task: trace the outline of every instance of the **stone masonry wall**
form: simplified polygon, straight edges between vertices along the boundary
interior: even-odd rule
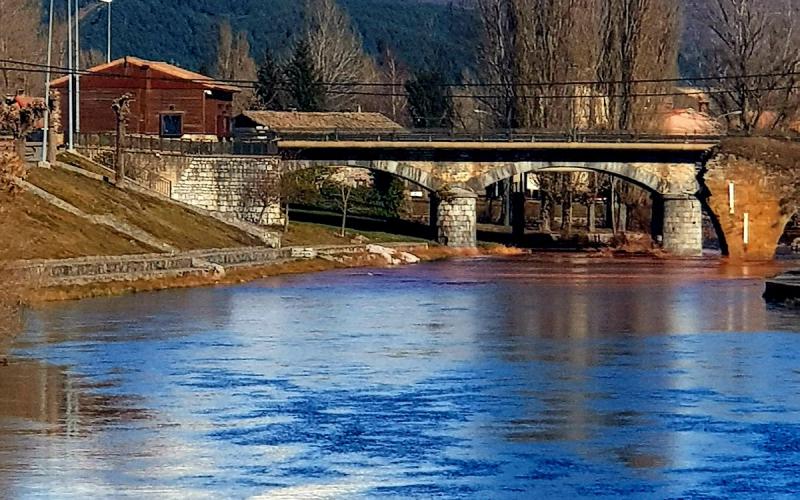
[[[681,256],[702,256],[702,205],[699,199],[693,196],[664,196],[664,205],[663,249],[674,255]]]
[[[267,225],[277,225],[283,223],[278,194],[280,180],[279,159],[264,157],[193,157],[172,187],[172,195],[174,199],[218,213],[230,215],[252,223]]]
[[[451,247],[460,247],[471,248],[476,246],[476,201],[477,197],[474,193],[460,189],[455,189],[440,193],[440,199],[437,210],[437,230],[439,243]]]

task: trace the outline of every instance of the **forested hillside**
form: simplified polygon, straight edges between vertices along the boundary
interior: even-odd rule
[[[211,68],[216,55],[217,25],[227,18],[234,30],[248,32],[253,54],[257,58],[268,44],[277,54],[283,54],[303,27],[302,2],[297,0],[129,0],[113,2],[113,18],[114,56],[133,54],[146,58],[170,61],[191,69]],[[449,73],[456,74],[463,68],[474,66],[475,19],[473,11],[461,7],[458,1],[446,4],[414,1],[380,0],[340,0],[340,5],[346,9],[363,39],[365,48],[370,53],[377,53],[387,45],[409,66],[419,68],[431,65],[443,68]],[[101,8],[89,13],[83,24],[84,47],[105,50],[106,10]]]

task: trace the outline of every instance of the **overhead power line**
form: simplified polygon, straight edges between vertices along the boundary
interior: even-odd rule
[[[452,94],[448,96],[454,99],[477,99],[481,100],[498,99],[519,99],[524,100],[549,99],[578,99],[640,97],[674,97],[687,95],[686,91],[661,91],[622,93],[613,90],[606,92],[551,94],[512,95],[496,94]],[[328,83],[319,84],[330,87],[322,91],[329,95],[385,97],[406,97],[407,93],[394,90],[400,84],[383,84],[365,82],[348,84]],[[82,76],[102,76],[107,78],[198,83],[216,83],[250,89],[255,89],[258,82],[254,80],[233,80],[205,78],[201,79],[186,79],[174,77],[161,77],[141,75],[101,75],[85,70],[79,70],[72,73]],[[0,59],[0,70],[43,74],[49,72],[64,75],[71,74],[68,68],[4,59]],[[752,92],[800,90],[800,83],[791,85],[754,87],[737,89]],[[386,92],[330,88],[335,86],[350,87],[374,87],[378,86],[389,87],[394,89]],[[800,75],[800,72],[788,72],[771,75],[748,75],[736,77],[742,79],[748,78],[783,77]],[[596,81],[582,83],[586,86],[591,85],[599,88],[612,87],[621,83]],[[729,89],[708,88],[701,90],[703,94],[714,95],[730,93]],[[646,83],[660,83],[668,81],[685,81],[677,79],[654,80],[633,80],[625,83],[639,84]],[[568,84],[563,83],[537,84],[537,86],[564,86],[577,84],[573,82]],[[726,76],[706,77],[708,80],[733,78]],[[492,88],[494,84],[472,84],[473,88],[483,86]],[[277,87],[277,90],[287,91],[287,87]],[[30,67],[15,67],[17,65]]]
[[[593,86],[607,86],[627,84],[641,84],[707,82],[750,79],[777,78],[795,76],[800,76],[800,71],[787,72],[762,73],[730,75],[710,75],[695,77],[683,77],[603,81],[597,80],[569,80],[544,82],[477,83],[479,82],[448,83],[434,84],[439,87],[462,88],[470,87],[509,88],[542,87]],[[109,77],[171,81],[189,81],[197,83],[207,83],[211,81],[226,84],[244,86],[257,83],[258,80],[213,78],[186,79],[173,77],[158,77],[135,75],[105,75]],[[405,83],[367,82],[319,82],[317,85],[331,87],[388,87],[393,88],[404,87]],[[60,74],[69,74],[70,68],[59,66],[42,64],[10,59],[0,59],[1,64],[12,64],[47,69]],[[97,75],[89,70],[78,70],[74,73],[81,75]],[[25,72],[28,68],[5,68]]]

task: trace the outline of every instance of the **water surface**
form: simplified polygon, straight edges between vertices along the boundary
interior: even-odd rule
[[[556,256],[454,261],[383,270],[353,270],[272,279],[247,285],[162,292],[51,305],[29,313],[9,366],[0,369],[0,497],[309,498],[445,498],[618,497],[667,498],[796,497],[800,480],[800,311],[767,307],[761,298],[763,270],[724,266],[712,261],[672,261]]]

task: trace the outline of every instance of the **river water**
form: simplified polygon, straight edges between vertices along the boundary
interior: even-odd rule
[[[800,310],[767,307],[761,298],[764,270],[726,266],[713,260],[676,262],[550,254],[543,257],[459,260],[384,270],[348,270],[267,280],[246,285],[161,292],[50,305],[28,313],[8,367],[0,367],[0,497],[227,498],[575,498],[579,497],[706,498],[797,498],[800,480]]]

